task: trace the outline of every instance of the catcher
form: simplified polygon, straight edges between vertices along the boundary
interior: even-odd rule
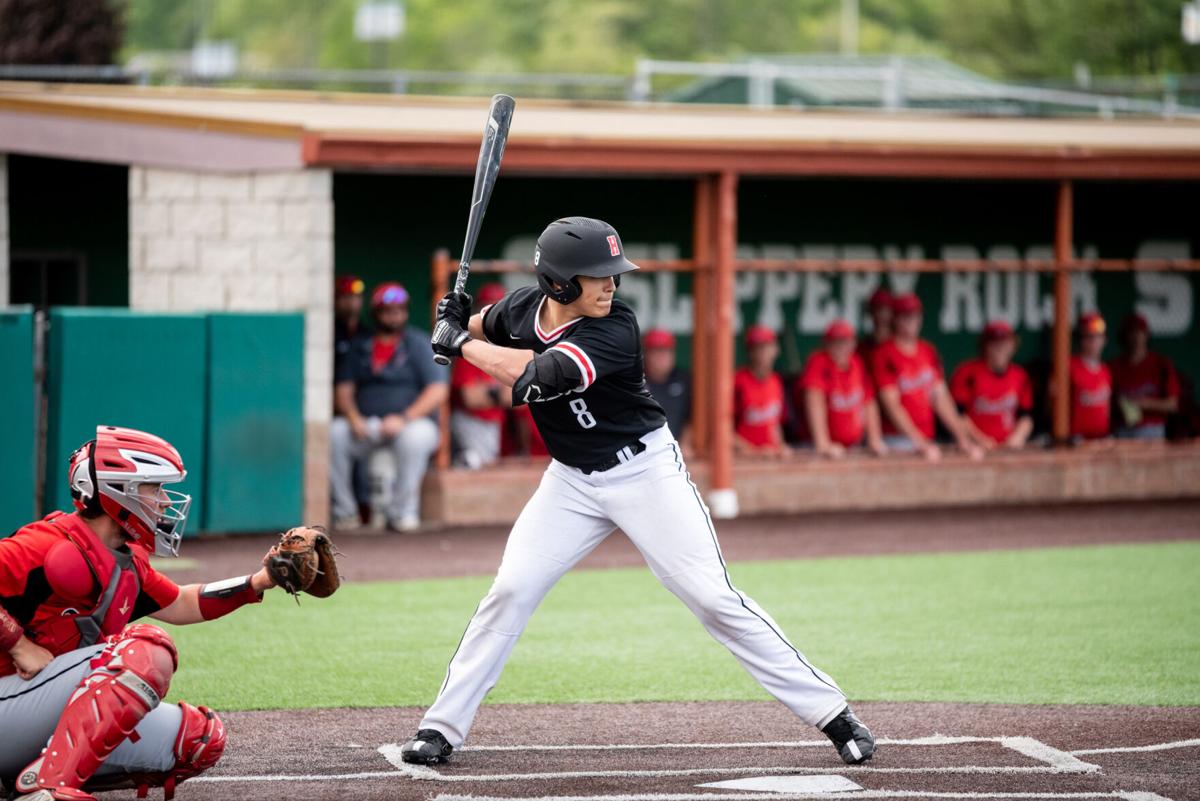
[[[213,620],[262,599],[264,591],[276,585],[326,596],[337,589],[338,578],[331,548],[323,531],[293,528],[264,558],[264,566],[252,574],[206,584],[179,586],[150,566],[149,555],[177,556],[191,497],[162,487],[183,480],[186,474],[178,451],[161,438],[135,430],[100,425],[95,438],[72,454],[68,475],[75,513],[55,512],[0,541],[0,733],[0,780],[22,799],[87,801],[92,791],[122,787],[163,787],[168,800],[178,783],[215,765],[225,748],[226,734],[219,717],[208,707],[161,703],[179,663],[175,645],[163,629],[135,621],[148,616],[175,625]]]

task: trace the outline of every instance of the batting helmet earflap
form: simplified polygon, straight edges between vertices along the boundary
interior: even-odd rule
[[[636,265],[626,259],[619,235],[612,226],[601,220],[584,217],[570,217],[553,221],[539,236],[534,256],[534,265],[540,290],[546,295],[561,304],[569,304],[580,296],[582,289],[576,278],[582,276],[602,278],[614,277],[618,283],[620,274],[639,269]]]

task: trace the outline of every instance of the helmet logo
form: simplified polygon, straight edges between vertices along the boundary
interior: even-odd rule
[[[533,260],[533,263],[536,267],[540,261],[541,252],[540,248],[536,249]]]
[[[620,256],[620,250],[616,235],[608,235],[607,240],[610,250],[610,254],[613,256]]]

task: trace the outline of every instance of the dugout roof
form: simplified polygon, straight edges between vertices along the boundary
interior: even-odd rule
[[[585,103],[519,99],[504,165],[506,172],[700,175],[728,171],[751,175],[832,175],[987,178],[1200,178],[1200,122],[1190,120],[1012,119],[957,117],[920,113],[828,112],[659,104]],[[486,99],[242,90],[77,85],[0,82],[0,152],[212,171],[283,169],[312,166],[352,169],[455,172],[473,171],[486,110]]]

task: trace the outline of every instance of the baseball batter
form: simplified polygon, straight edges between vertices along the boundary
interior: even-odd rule
[[[451,293],[440,301],[432,340],[434,352],[466,359],[513,388],[514,405],[528,404],[553,458],[539,486],[512,529],[496,579],[479,606],[451,660],[441,689],[414,737],[402,747],[404,761],[421,764],[445,761],[466,739],[479,706],[495,683],[531,615],[553,585],[618,526],[629,536],[661,583],[688,606],[714,638],[724,645],[764,688],[807,723],[823,730],[847,764],[869,760],[875,748],[873,734],[853,715],[838,684],[808,661],[767,613],[730,583],[709,513],[692,481],[660,407],[645,388],[640,338],[635,313],[614,296],[621,274],[638,268],[625,258],[619,234],[606,222],[577,216],[551,223],[539,238],[533,259],[539,286],[520,289],[469,318],[470,297]]]

